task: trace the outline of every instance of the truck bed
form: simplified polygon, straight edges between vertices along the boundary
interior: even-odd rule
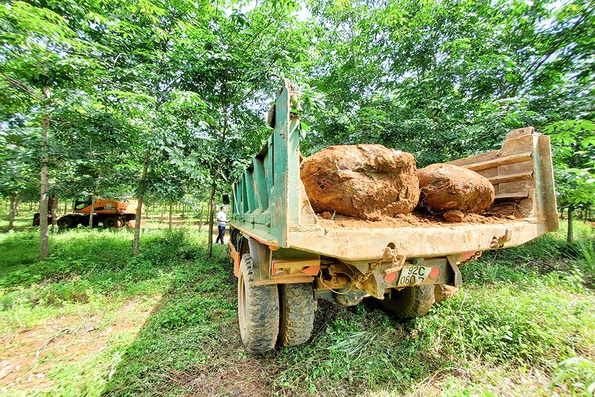
[[[337,215],[332,219],[325,219],[321,214],[317,214],[317,223],[326,229],[334,228],[335,229],[352,229],[371,228],[375,229],[390,228],[417,227],[424,228],[445,227],[469,224],[505,224],[514,222],[524,218],[523,211],[517,204],[505,204],[503,205],[493,205],[485,211],[480,214],[467,214],[463,222],[448,222],[444,220],[441,214],[432,214],[419,212],[415,211],[409,214],[398,215],[395,217],[383,217],[377,220],[367,220],[341,215]]]
[[[288,248],[339,259],[345,262],[368,262],[385,258],[387,247],[405,258],[438,257],[518,245],[558,228],[549,137],[538,134],[530,127],[509,131],[502,149],[454,161],[449,164],[469,168],[487,177],[495,188],[496,199],[493,205],[481,214],[469,214],[463,223],[446,223],[440,215],[420,212],[372,221],[338,215],[331,219],[324,219],[314,212],[299,177],[300,163],[298,118],[290,113],[292,89],[288,84],[277,99],[274,131],[265,147],[256,157],[239,182],[233,185],[234,206],[231,221],[232,226],[273,249]]]

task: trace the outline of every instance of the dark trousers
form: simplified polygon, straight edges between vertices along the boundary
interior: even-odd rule
[[[225,226],[218,226],[218,236],[215,243],[216,245],[219,240],[220,240],[222,245],[223,244],[224,244]]]

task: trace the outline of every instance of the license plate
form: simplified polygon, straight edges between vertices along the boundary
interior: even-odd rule
[[[399,280],[397,286],[410,286],[418,285],[424,282],[429,276],[432,269],[431,267],[419,266],[414,265],[410,266],[404,266],[400,273]]]

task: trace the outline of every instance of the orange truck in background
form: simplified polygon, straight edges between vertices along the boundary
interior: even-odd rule
[[[99,199],[94,203],[93,214],[93,227],[98,226],[101,222],[105,228],[120,228],[124,226],[132,227],[135,219],[138,203],[136,200],[117,201],[113,200]],[[91,210],[91,198],[84,200],[76,200],[74,206],[73,213],[65,215],[59,218],[57,223],[60,228],[75,228],[80,224],[84,226],[89,226],[89,222]]]

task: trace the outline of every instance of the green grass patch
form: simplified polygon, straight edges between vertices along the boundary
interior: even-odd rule
[[[0,385],[0,392],[6,395],[117,396],[242,395],[316,396],[321,395],[405,396],[410,395],[479,396],[502,395],[585,395],[593,380],[595,356],[595,299],[577,253],[565,243],[562,232],[545,236],[517,248],[485,253],[482,258],[463,267],[464,286],[455,298],[434,306],[428,316],[404,323],[393,320],[371,298],[356,307],[344,308],[320,300],[311,341],[293,348],[278,348],[260,357],[247,356],[242,347],[237,322],[236,280],[225,247],[214,246],[214,258],[206,259],[205,234],[181,230],[174,231],[150,230],[142,234],[142,255],[130,257],[132,234],[126,230],[75,230],[51,235],[51,256],[44,264],[36,261],[38,236],[28,231],[0,235],[0,250],[8,254],[0,258],[0,330],[3,340],[11,340],[2,350],[5,357],[29,346],[28,340],[41,333],[45,337],[30,346],[29,358],[38,355],[23,379]],[[27,382],[27,378],[43,373],[44,381]],[[580,237],[591,236],[586,229]]]

